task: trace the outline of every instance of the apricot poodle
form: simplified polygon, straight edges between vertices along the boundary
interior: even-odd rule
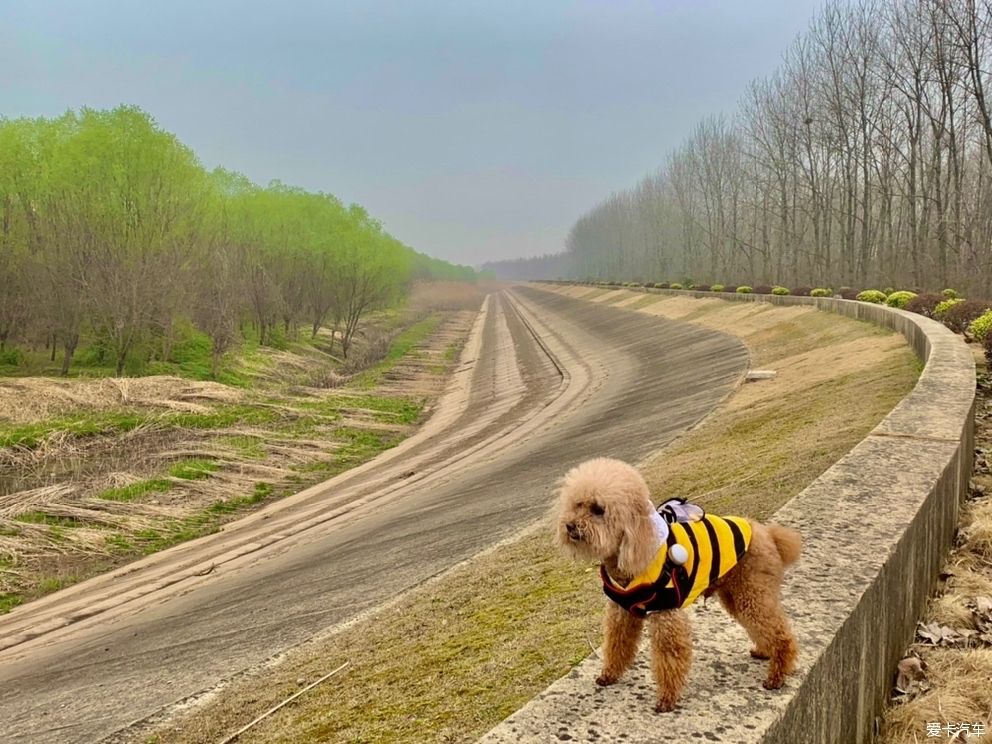
[[[636,469],[617,459],[599,458],[582,463],[566,473],[556,510],[556,543],[573,559],[599,561],[604,591],[609,598],[604,624],[604,659],[598,685],[615,683],[634,661],[645,623],[652,643],[651,666],[657,686],[657,712],[673,711],[689,674],[692,648],[690,626],[685,608],[700,595],[707,597],[715,593],[726,610],[744,627],[753,643],[752,656],[770,661],[764,688],[778,689],[794,667],[798,646],[779,600],[784,569],[799,558],[801,538],[795,530],[737,517],[719,517],[707,514],[698,506],[674,499],[655,509],[645,481]]]

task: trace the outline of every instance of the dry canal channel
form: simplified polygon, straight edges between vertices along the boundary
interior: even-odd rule
[[[350,620],[529,525],[546,512],[555,480],[570,466],[589,456],[607,455],[637,461],[658,450],[705,416],[731,391],[747,366],[748,352],[738,340],[720,333],[522,286],[489,297],[448,394],[419,434],[374,461],[226,527],[222,532],[156,555],[113,574],[97,578],[25,606],[0,619],[0,742],[93,742],[248,668],[328,627]]]

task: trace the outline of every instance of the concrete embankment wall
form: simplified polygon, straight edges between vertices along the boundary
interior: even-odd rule
[[[801,645],[799,668],[782,690],[770,692],[761,688],[766,666],[748,657],[749,641],[715,603],[692,608],[695,648],[693,670],[681,705],[673,714],[653,712],[654,686],[643,655],[622,683],[609,688],[596,688],[599,659],[589,658],[484,737],[484,742],[559,741],[677,741],[854,743],[871,741],[877,720],[893,682],[895,665],[911,639],[955,534],[961,498],[967,490],[973,459],[974,357],[961,339],[934,320],[889,307],[839,299],[650,289],[632,291],[790,305],[807,305],[890,328],[902,334],[925,365],[914,390],[862,441],[769,520],[797,528],[805,538],[801,562],[787,573],[783,600]]]

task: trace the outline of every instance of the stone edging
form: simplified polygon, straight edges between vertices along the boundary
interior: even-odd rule
[[[694,605],[694,661],[690,680],[680,707],[672,714],[653,713],[654,686],[643,655],[621,683],[605,689],[593,684],[600,660],[589,658],[483,737],[483,742],[574,741],[677,741],[853,743],[870,741],[892,683],[896,663],[911,640],[956,531],[960,501],[968,486],[973,457],[974,359],[963,341],[937,321],[886,306],[839,299],[636,288],[628,291],[774,303],[778,305],[808,305],[889,328],[902,334],[925,365],[916,386],[864,440],[774,514],[773,521],[797,528],[804,536],[803,558],[787,573],[783,599],[801,644],[799,668],[781,691],[767,692],[760,686],[765,664],[749,661],[745,634],[715,606]]]

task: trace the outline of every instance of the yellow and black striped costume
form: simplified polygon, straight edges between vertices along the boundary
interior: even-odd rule
[[[751,538],[751,526],[745,519],[738,517],[722,517],[705,515],[697,521],[672,523],[669,527],[667,540],[661,543],[655,558],[647,569],[624,587],[613,581],[605,567],[600,565],[604,591],[609,598],[635,615],[643,617],[648,614],[687,606],[739,562],[748,549]],[[681,565],[669,558],[670,547],[676,543],[685,548],[689,559]]]

